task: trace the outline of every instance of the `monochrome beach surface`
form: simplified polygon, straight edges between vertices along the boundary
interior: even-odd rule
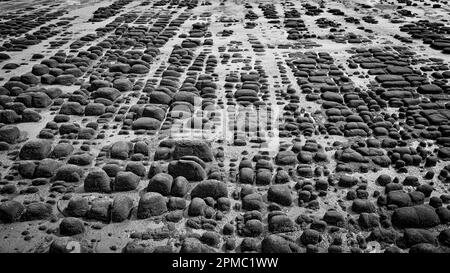
[[[345,0],[329,1],[307,0],[110,0],[2,0],[0,4],[0,253],[116,252],[121,253],[350,253],[450,253],[450,66],[450,3],[444,0]],[[194,262],[179,258],[179,268]],[[195,267],[205,267],[204,261],[199,260]]]

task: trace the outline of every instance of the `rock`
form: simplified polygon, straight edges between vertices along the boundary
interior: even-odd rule
[[[255,181],[256,185],[268,185],[271,183],[272,177],[272,173],[270,170],[263,168],[257,170],[256,177]]]
[[[418,177],[414,176],[408,176],[404,178],[403,184],[406,186],[413,186],[415,187],[420,185],[420,183]]]
[[[412,204],[411,196],[407,193],[402,190],[396,190],[394,191],[390,191],[387,195],[387,203],[389,204],[393,204],[399,207],[404,207],[411,206]]]
[[[150,253],[152,252],[150,248],[147,246],[141,243],[140,240],[135,239],[127,243],[123,249],[122,248],[122,253],[131,253],[135,254],[146,253]]]
[[[201,243],[198,239],[190,237],[187,237],[187,238],[183,240],[180,251],[180,253],[209,253],[214,252],[206,246]]]
[[[437,209],[438,208],[442,207],[443,203],[441,199],[440,198],[436,196],[432,196],[429,201],[429,205]]]
[[[200,198],[213,197],[211,198],[217,199],[221,197],[227,197],[228,195],[228,191],[225,183],[221,182],[217,180],[205,180],[207,181],[200,182],[191,192],[191,198],[199,197]]]
[[[426,197],[430,197],[430,196],[434,189],[433,186],[432,186],[428,184],[421,184],[420,186],[416,187],[416,190],[423,193],[425,196]]]
[[[97,99],[101,98],[106,99],[112,102],[113,102],[121,96],[121,92],[115,88],[107,87],[102,87],[91,93],[92,98]]]
[[[128,73],[131,67],[130,66],[130,65],[122,63],[114,63],[116,64],[112,64],[109,68],[110,73],[111,72],[115,72]]]
[[[88,212],[86,216],[89,219],[93,219],[99,221],[105,222],[109,222],[110,220],[111,211],[110,209],[111,205],[111,201],[108,199],[101,198],[97,198],[92,201],[90,210]]]
[[[0,194],[8,195],[11,194],[15,194],[17,191],[17,187],[15,185],[9,184],[7,185],[6,185],[2,187],[0,187]]]
[[[280,236],[276,235],[269,235],[263,239],[261,243],[261,249],[262,253],[277,253],[275,254],[282,253],[290,253],[294,252],[291,249],[289,244],[287,240]]]
[[[20,137],[20,131],[16,126],[10,125],[6,125],[0,128],[0,141],[2,141],[6,142],[10,144],[15,144]]]
[[[80,128],[79,132],[78,133],[78,139],[93,139],[97,133],[96,129],[97,131],[99,124],[96,122],[90,122],[88,123],[87,123],[85,128]],[[97,138],[99,139],[103,136],[104,136],[103,134],[99,134]],[[85,151],[90,150],[88,149],[84,149],[84,146],[82,146]]]
[[[172,99],[169,95],[163,92],[157,91],[153,91],[150,95],[150,102],[153,104],[158,104],[169,105]]]
[[[129,216],[133,207],[133,199],[125,195],[116,195],[113,201],[112,207],[111,210],[111,220],[114,222],[121,222],[126,220]]]
[[[376,209],[375,204],[368,200],[358,199],[357,199],[353,201],[352,206],[352,210],[357,213],[363,213],[361,212],[372,213],[376,211]]]
[[[341,150],[337,151],[335,155],[336,159],[337,159],[344,162],[352,162],[367,163],[368,159],[366,158],[358,152],[354,150],[350,149],[344,149],[346,150]],[[345,130],[345,135],[348,136],[366,136],[367,134],[365,130],[358,128],[361,126],[366,127],[364,126],[368,126],[364,123],[349,122],[346,127],[349,128],[353,128]]]
[[[402,228],[426,228],[433,227],[440,224],[440,220],[434,209],[428,206],[424,205],[417,205],[419,206],[407,207],[399,208],[395,210],[392,216],[392,223],[396,226]]]
[[[244,231],[243,232],[245,236],[252,237],[256,237],[262,234],[264,230],[264,229],[263,225],[261,221],[256,219],[250,219],[252,220],[247,220],[245,223]]]
[[[427,85],[422,85],[417,88],[417,92],[421,94],[439,94],[443,92],[442,88],[434,84],[425,84]]]
[[[231,224],[230,223],[226,223],[223,227],[223,234],[226,235],[232,235],[234,232],[234,226]]]
[[[35,179],[37,177],[44,177],[49,178],[53,176],[62,163],[56,160],[48,158],[46,158],[39,162],[39,164],[35,170],[34,175]]]
[[[408,248],[420,243],[428,243],[436,245],[437,241],[436,236],[434,236],[432,232],[426,230],[420,229],[407,228],[404,232],[404,236],[403,239],[406,247]]]
[[[59,143],[57,144],[56,144],[52,151],[50,155],[50,157],[54,158],[58,158],[58,159],[69,156],[74,150],[73,146],[71,144],[67,143]]]
[[[210,146],[206,142],[197,140],[183,140],[175,142],[175,147],[173,151],[172,155],[174,159],[179,159],[184,156],[195,156],[206,162],[211,162],[214,158]]]
[[[158,148],[157,148],[154,155],[154,159],[155,161],[162,160],[169,160],[171,156],[171,149],[170,149],[166,147],[160,147]]]
[[[113,177],[115,178],[118,173],[125,170],[122,167],[117,164],[113,163],[108,163],[104,165],[102,169],[106,172],[109,177]]]
[[[111,158],[118,159],[123,159],[121,160],[127,159],[132,148],[131,143],[123,141],[118,141],[113,144],[110,149],[110,154]]]
[[[149,105],[144,108],[142,114],[143,117],[147,117],[157,119],[157,120],[162,122],[164,119],[166,115],[166,112],[162,108],[157,106]]]
[[[242,184],[253,184],[253,183],[255,176],[253,169],[251,168],[243,167],[245,168],[240,168],[239,173],[239,182]]]
[[[300,237],[300,242],[301,240],[302,244],[306,246],[310,244],[314,245],[318,243],[322,240],[322,238],[319,232],[315,230],[311,229],[306,229],[302,234]]]
[[[7,124],[17,123],[21,121],[21,118],[15,111],[7,109],[8,110],[0,110],[0,122]]]
[[[162,166],[159,162],[155,161],[153,161],[150,166],[147,177],[151,179],[153,176],[159,173],[162,173],[163,171]]]
[[[422,243],[414,245],[410,248],[409,253],[441,253],[441,250],[437,247],[431,244],[427,243]]]
[[[165,217],[167,221],[176,223],[182,220],[183,218],[183,211],[179,210],[174,210],[176,211],[172,211],[166,214],[166,217]]]
[[[265,206],[262,200],[262,196],[260,194],[256,193],[250,193],[252,194],[245,195],[242,199],[242,205],[243,209],[248,210],[258,210],[258,211],[262,210]]]
[[[36,111],[29,109],[25,109],[22,113],[22,122],[37,122],[41,120],[42,118],[42,116],[38,113]]]
[[[297,157],[295,153],[291,151],[281,151],[276,155],[275,159],[275,163],[279,165],[292,165],[297,163]]]
[[[75,249],[68,249],[69,239],[68,237],[60,238],[61,237],[56,237],[50,245],[48,253],[55,254],[70,253]]]
[[[220,241],[220,236],[218,233],[209,231],[205,231],[200,238],[201,241],[206,244],[213,247],[218,247],[219,244],[221,240]]]
[[[368,213],[362,212],[364,213],[361,213],[358,219],[358,222],[361,228],[364,229],[369,229],[373,228],[378,227],[380,223],[379,220],[379,216],[375,213]]]
[[[122,92],[130,91],[132,89],[133,85],[128,79],[116,79],[113,83],[113,87]]]
[[[229,211],[231,208],[231,204],[230,199],[225,197],[222,197],[217,199],[217,209],[221,211]]]
[[[192,218],[187,220],[186,223],[186,227],[192,228],[195,229],[201,229],[202,227],[202,222],[201,218],[197,217],[196,218]]]
[[[70,101],[65,103],[61,106],[61,108],[58,114],[71,115],[75,115],[82,116],[84,113],[84,109],[82,105],[78,102]]]
[[[126,164],[125,171],[127,171],[131,172],[140,177],[144,177],[146,174],[146,170],[144,165],[140,162],[130,162]]]
[[[87,116],[99,116],[105,113],[105,109],[106,109],[105,105],[104,105],[100,103],[90,103],[85,107],[84,112],[84,114]]]
[[[389,175],[385,174],[381,174],[377,179],[376,181],[379,185],[384,186],[385,186],[390,183],[392,182],[392,178]]]
[[[35,170],[37,166],[36,165],[33,161],[23,161],[19,163],[18,170],[19,174],[24,178],[33,178]]]
[[[95,168],[95,169],[89,172],[84,181],[84,188],[85,192],[102,192],[106,193],[111,192],[110,178],[109,177],[104,170],[99,168]]]
[[[286,215],[275,215],[270,218],[268,222],[269,222],[269,231],[275,233],[290,232],[294,230],[294,224],[292,220]]]
[[[83,169],[78,166],[70,164],[67,164],[60,167],[56,170],[56,173],[52,180],[56,181],[61,180],[67,182],[73,182],[75,183],[80,182],[83,175]]]
[[[106,80],[95,79],[90,81],[90,86],[89,90],[94,91],[100,88],[105,87],[111,87],[112,83],[111,85],[110,81]]]
[[[278,170],[275,176],[275,183],[277,184],[281,184],[288,183],[291,179],[287,171],[283,170]],[[327,182],[327,186],[328,188],[328,184]],[[326,188],[325,189],[326,191]]]
[[[7,82],[2,86],[5,88],[10,91],[14,91],[14,89],[18,90],[20,92],[29,88],[30,86],[19,81],[15,80],[11,80]]]
[[[310,228],[316,230],[320,232],[324,232],[325,231],[327,227],[327,223],[325,221],[319,220],[313,220],[310,226]],[[300,216],[302,216],[301,214]],[[298,220],[297,221],[298,223]]]
[[[390,183],[385,186],[385,192],[388,193],[392,191],[396,191],[404,189],[403,188],[402,184],[398,183]]]
[[[381,167],[387,167],[391,164],[391,160],[388,156],[384,155],[380,155],[382,156],[376,156],[372,157],[372,161],[376,164]]]
[[[412,191],[414,192],[410,192],[409,195],[411,199],[413,205],[419,205],[423,204],[425,199],[425,195],[421,192],[417,191]]]
[[[167,212],[167,207],[165,198],[160,194],[159,193],[151,192],[147,192],[140,198],[138,206],[137,215],[138,219],[143,219],[148,218],[154,216],[158,216],[166,212]]]
[[[37,202],[33,202],[35,203],[31,203],[25,207],[25,211],[22,215],[22,219],[25,221],[40,220],[44,220],[48,219],[53,216],[53,209],[51,205],[47,203]]]
[[[7,54],[3,52],[1,52],[0,55],[0,61],[2,61],[10,59],[10,56]]]
[[[33,66],[32,69],[31,73],[37,76],[41,76],[45,74],[48,74],[50,70],[48,66],[44,64],[37,64]]]
[[[174,179],[171,190],[171,195],[174,196],[179,197],[183,197],[187,194],[188,190],[188,186],[189,182],[187,179],[182,176],[179,176]]]
[[[30,140],[23,145],[20,151],[19,156],[21,160],[41,160],[47,157],[50,153],[52,148],[52,144],[51,141],[45,140]]]
[[[62,91],[60,88],[55,87],[51,87],[42,91],[47,94],[51,99],[55,99],[61,96],[63,92]]]
[[[3,223],[10,223],[18,221],[25,210],[25,207],[19,202],[12,200],[8,201],[7,201],[0,203],[0,222]]]
[[[324,214],[323,219],[327,224],[339,226],[345,223],[345,220],[343,215],[338,212],[334,210],[329,210]]]
[[[344,187],[347,188],[355,186],[358,182],[358,179],[354,177],[346,175],[342,175],[344,176],[341,176],[338,182],[338,184],[340,187]]]
[[[267,193],[267,197],[268,201],[274,202],[284,206],[290,206],[292,203],[292,199],[291,192],[290,188],[286,185],[272,185],[269,189]]]
[[[32,85],[35,84],[39,84],[40,82],[39,78],[31,73],[29,72],[30,73],[26,73],[20,76],[20,81],[23,83]]]
[[[443,229],[438,236],[438,240],[441,245],[448,247],[450,247],[450,229]]]
[[[438,215],[442,224],[448,224],[450,221],[450,210],[446,207],[440,207],[436,209],[436,212]]]
[[[64,74],[66,75],[58,75],[55,80],[55,84],[66,86],[70,86],[74,84],[76,81],[76,77],[74,75],[68,74]]]
[[[386,248],[384,252],[382,253],[388,253],[386,254],[393,253],[391,254],[400,253],[404,253],[399,247],[395,246],[391,246],[387,248]]]
[[[246,212],[243,216],[244,217],[244,221],[248,221],[252,219],[256,219],[260,221],[264,220],[263,219],[261,212],[254,210],[255,211],[250,211]],[[273,216],[272,214],[271,216]]]
[[[240,249],[242,253],[249,252],[258,252],[259,250],[259,240],[255,238],[251,238],[247,237],[241,241]]]
[[[132,127],[133,130],[137,130],[141,129],[148,130],[157,130],[159,129],[161,125],[161,121],[158,120],[153,118],[145,117],[141,117],[133,122]]]
[[[83,217],[86,215],[90,208],[88,199],[83,197],[73,197],[75,198],[71,198],[68,205],[64,211],[67,215],[74,217]]]
[[[140,64],[136,64],[134,65],[130,68],[129,73],[142,74],[147,74],[149,72],[149,68],[148,68],[145,66]]]
[[[169,210],[184,210],[186,207],[186,201],[184,198],[178,197],[170,197],[169,199],[168,206]]]
[[[398,232],[391,228],[392,229],[386,229],[378,227],[373,229],[369,236],[368,235],[367,241],[376,241],[380,243],[392,244],[396,242],[400,235]]]
[[[46,93],[42,92],[35,92],[37,93],[32,93],[32,106],[36,108],[45,108],[52,104],[52,100]]]
[[[202,166],[196,162],[191,160],[179,160],[177,161],[171,161],[169,164],[168,169],[168,173],[173,177],[182,176],[186,178],[187,180],[192,181],[201,181],[205,179],[206,179],[206,173]]]
[[[136,142],[133,148],[135,154],[139,154],[138,153],[145,155],[143,156],[148,156],[149,154],[149,148],[147,144],[145,142],[139,141],[140,142]]]
[[[199,100],[200,102],[199,96],[194,93],[190,92],[183,91],[179,90],[181,91],[175,93],[173,97],[173,102],[186,102],[192,104],[190,105],[194,105],[199,104]]]
[[[72,217],[67,217],[62,220],[59,227],[60,234],[64,236],[71,236],[79,234],[86,232],[85,231],[84,225],[82,221],[76,218]]]
[[[196,197],[194,197],[191,201],[188,208],[188,215],[192,217],[205,215],[204,214],[204,210],[206,209],[206,204],[204,200],[200,198]]]
[[[135,190],[138,186],[141,178],[132,172],[124,171],[122,171],[117,173],[116,177],[113,184],[113,190],[116,191],[130,191]]]
[[[173,180],[172,176],[165,173],[159,173],[152,177],[149,182],[147,187],[147,191],[150,192],[155,192],[159,193],[164,196],[170,195],[171,193],[172,186],[173,182]]]

